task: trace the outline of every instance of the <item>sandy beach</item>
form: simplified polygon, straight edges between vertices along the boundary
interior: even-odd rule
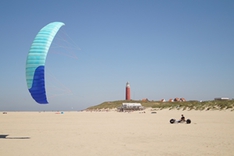
[[[126,113],[113,111],[107,112],[63,112],[63,114],[54,112],[7,112],[7,114],[0,113],[0,119],[1,126],[0,131],[0,155],[9,156],[71,156],[75,155],[88,156],[142,156],[209,156],[230,156],[234,155],[234,112],[229,110],[224,111],[213,110],[203,111],[159,110],[152,114],[150,109],[146,109],[145,113],[137,112]],[[181,114],[192,120],[192,124],[170,124],[169,121],[172,118],[179,119]],[[16,137],[30,137],[24,139]],[[8,135],[5,139],[3,135]]]

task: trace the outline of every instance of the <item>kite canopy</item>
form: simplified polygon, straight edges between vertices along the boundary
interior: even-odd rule
[[[45,64],[45,63],[48,51],[53,40],[59,29],[65,24],[61,22],[52,22],[47,25],[40,30],[36,36],[32,44],[27,57],[26,66],[26,78],[28,89],[31,94],[32,97],[37,103],[42,104],[46,104],[48,103],[46,95],[44,74]]]

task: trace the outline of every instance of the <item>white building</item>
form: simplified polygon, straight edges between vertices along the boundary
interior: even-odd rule
[[[122,105],[119,109],[120,111],[129,110],[142,110],[145,108],[140,104],[142,103],[122,103]]]
[[[220,98],[216,98],[213,100],[230,100],[230,99],[226,97],[222,97]]]

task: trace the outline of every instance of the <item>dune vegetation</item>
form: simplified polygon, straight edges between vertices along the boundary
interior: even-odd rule
[[[131,100],[129,101],[122,100],[118,101],[112,101],[104,102],[98,105],[97,105],[87,108],[87,110],[107,109],[114,109],[118,108],[122,106],[122,103],[140,103],[146,108],[165,109],[169,109],[188,110],[222,110],[229,109],[233,111],[234,109],[234,100],[221,100],[205,101],[199,102],[201,101],[194,101],[176,102],[169,102],[151,101]]]

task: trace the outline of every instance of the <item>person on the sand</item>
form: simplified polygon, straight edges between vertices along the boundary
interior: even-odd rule
[[[181,118],[179,121],[180,122],[185,122],[185,118],[183,114],[182,113]]]

